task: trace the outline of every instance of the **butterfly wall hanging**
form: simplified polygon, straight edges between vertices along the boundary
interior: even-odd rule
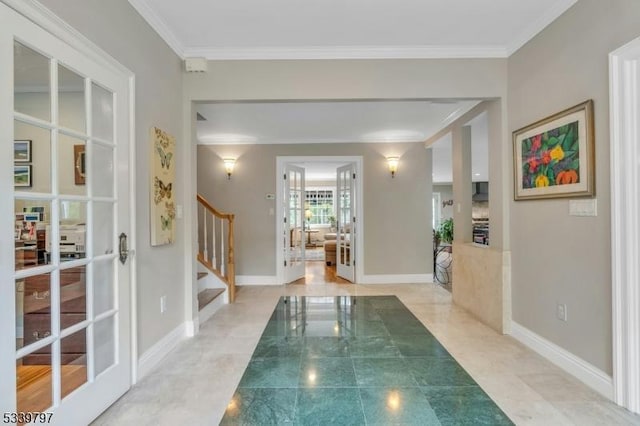
[[[150,132],[151,146],[151,205],[150,209],[151,221],[151,244],[154,246],[171,243],[175,241],[176,226],[174,226],[176,207],[175,179],[176,173],[175,138],[159,128],[153,127]]]

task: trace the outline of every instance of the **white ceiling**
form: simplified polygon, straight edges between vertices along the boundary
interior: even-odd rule
[[[128,0],[134,7],[181,57],[205,57],[211,59],[377,58],[472,57],[507,57],[523,45],[578,0],[311,0],[307,1],[291,0]]]
[[[208,120],[197,122],[197,136],[199,144],[286,144],[364,142],[417,142],[424,141],[476,105],[479,101],[425,100],[405,100],[401,101],[344,101],[322,102],[241,102],[199,104],[196,111]]]

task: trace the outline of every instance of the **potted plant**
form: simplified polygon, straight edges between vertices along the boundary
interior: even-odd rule
[[[333,216],[328,216],[328,220],[330,225],[330,228],[332,232],[335,232],[336,228],[336,220],[335,216],[331,215]]]
[[[453,241],[453,218],[449,218],[442,222],[439,226],[437,231],[440,241],[442,242],[451,244]]]

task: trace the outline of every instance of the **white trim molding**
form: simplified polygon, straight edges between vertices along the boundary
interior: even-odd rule
[[[262,276],[240,275],[236,275],[236,285],[243,286],[251,286],[274,285],[281,285],[278,281],[276,276]]]
[[[480,45],[476,46],[454,45],[388,45],[316,46],[276,46],[264,47],[252,46],[240,48],[236,47],[200,47],[184,45],[161,17],[155,12],[150,0],[128,0],[132,6],[159,35],[180,58],[203,57],[209,60],[287,60],[340,59],[439,59],[462,58],[507,58],[519,49],[577,2],[577,0],[560,0],[542,16],[527,26],[506,45]]]
[[[415,284],[433,283],[433,274],[379,274],[377,275],[364,275],[357,280],[357,284],[406,284],[417,283]]]
[[[538,19],[534,21],[523,29],[519,36],[513,38],[512,42],[506,47],[506,56],[509,57],[518,50],[559,17],[577,2],[577,0],[562,0],[557,2],[550,8]]]
[[[197,333],[199,330],[199,317],[197,317],[189,321],[185,322],[186,337],[194,337]]]
[[[112,71],[131,77],[133,73],[96,44],[56,15],[42,4],[36,0],[0,0],[10,7],[29,19],[37,25],[47,30],[53,35],[68,44],[86,57]]]
[[[140,380],[151,372],[162,360],[166,356],[184,340],[186,339],[193,325],[186,322],[181,324],[146,351],[144,353],[140,358],[138,364],[138,380]]]
[[[175,35],[173,31],[169,28],[162,18],[157,14],[149,4],[147,0],[128,0],[131,5],[169,46],[181,59],[185,59],[185,48]]]
[[[638,261],[640,257],[640,165],[638,161],[640,154],[640,64],[640,37],[609,54],[610,96],[610,128],[611,234],[611,253],[613,293],[613,367],[614,401],[633,412],[640,413],[640,268]]]
[[[580,358],[517,323],[512,321],[511,326],[511,336],[523,344],[547,359],[568,373],[572,375],[599,393],[609,399],[613,399],[613,384],[612,379],[609,375]]]
[[[286,46],[272,47],[226,48],[221,47],[213,48],[185,48],[184,57],[204,57],[210,60],[299,60],[332,59],[438,59],[461,58],[508,58],[508,50],[502,46],[431,46],[427,45],[421,46],[364,46],[310,46],[290,47]]]

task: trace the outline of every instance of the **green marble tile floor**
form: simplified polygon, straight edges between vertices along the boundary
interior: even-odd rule
[[[331,297],[287,296],[281,298],[264,331],[222,420],[222,425],[440,425],[513,425],[510,420],[435,338],[396,296],[347,296]]]

